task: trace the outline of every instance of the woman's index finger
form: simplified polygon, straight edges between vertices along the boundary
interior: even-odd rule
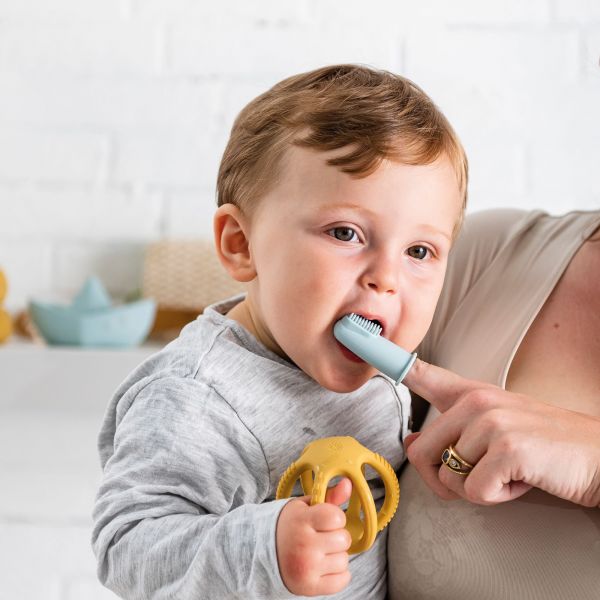
[[[457,374],[442,368],[417,359],[402,382],[412,391],[427,401],[442,413],[448,410],[463,395],[470,390],[483,387],[481,383],[464,378]]]

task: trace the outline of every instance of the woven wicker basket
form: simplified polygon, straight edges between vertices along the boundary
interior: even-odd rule
[[[164,240],[150,245],[146,251],[144,266],[142,290],[143,296],[153,298],[157,301],[159,308],[174,310],[201,312],[208,305],[244,291],[243,285],[233,280],[224,269],[218,259],[212,242],[201,241]]]

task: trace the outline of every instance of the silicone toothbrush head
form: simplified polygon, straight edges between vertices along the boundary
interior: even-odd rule
[[[401,382],[416,359],[416,353],[410,353],[380,335],[382,330],[381,325],[354,313],[345,316],[334,324],[334,335],[337,340],[352,352],[383,373],[394,380],[397,384]]]
[[[358,325],[367,332],[375,336],[381,335],[382,328],[379,324],[355,313],[351,313],[347,316],[349,320]]]

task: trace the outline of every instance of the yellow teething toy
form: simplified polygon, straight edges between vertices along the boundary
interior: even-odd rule
[[[346,527],[352,538],[352,543],[348,552],[353,555],[371,548],[377,533],[385,528],[393,516],[398,506],[400,492],[398,480],[391,465],[382,457],[366,448],[353,438],[347,437],[332,437],[316,440],[307,445],[298,460],[290,465],[280,479],[276,495],[277,499],[289,497],[296,482],[300,478],[304,494],[312,495],[311,505],[324,502],[328,484],[333,477],[344,476],[351,480],[353,488],[346,514]],[[385,486],[385,500],[378,514],[365,476],[365,465],[372,467],[381,477]]]
[[[11,335],[12,329],[12,321],[8,312],[0,307],[0,344]],[[7,283],[3,273],[0,269],[0,305],[2,304],[7,290]]]

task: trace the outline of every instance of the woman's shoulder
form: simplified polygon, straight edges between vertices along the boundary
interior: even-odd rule
[[[457,256],[463,259],[470,255],[477,257],[482,262],[492,259],[508,242],[528,231],[538,222],[548,216],[544,211],[529,211],[505,208],[506,209],[493,209],[476,212],[468,215],[460,232],[451,253],[451,263],[462,262]]]
[[[573,230],[584,234],[587,230],[600,222],[600,209],[587,211],[579,210],[557,215],[540,210],[527,210],[512,208],[499,208],[479,211],[467,215],[463,226],[457,239],[453,252],[468,249],[472,249],[474,245],[489,248],[491,253],[510,241],[525,235],[529,238],[541,237],[559,231],[565,231],[565,235],[572,235]]]
[[[548,239],[560,239],[566,244],[585,238],[600,224],[600,210],[592,211],[573,211],[559,215],[553,215],[541,210],[526,210],[510,208],[479,211],[468,215],[450,255],[448,275],[450,279],[458,270],[462,279],[467,275],[472,283],[482,271],[487,269],[504,250],[508,252],[515,248],[519,248],[524,243],[529,248],[544,247]]]

